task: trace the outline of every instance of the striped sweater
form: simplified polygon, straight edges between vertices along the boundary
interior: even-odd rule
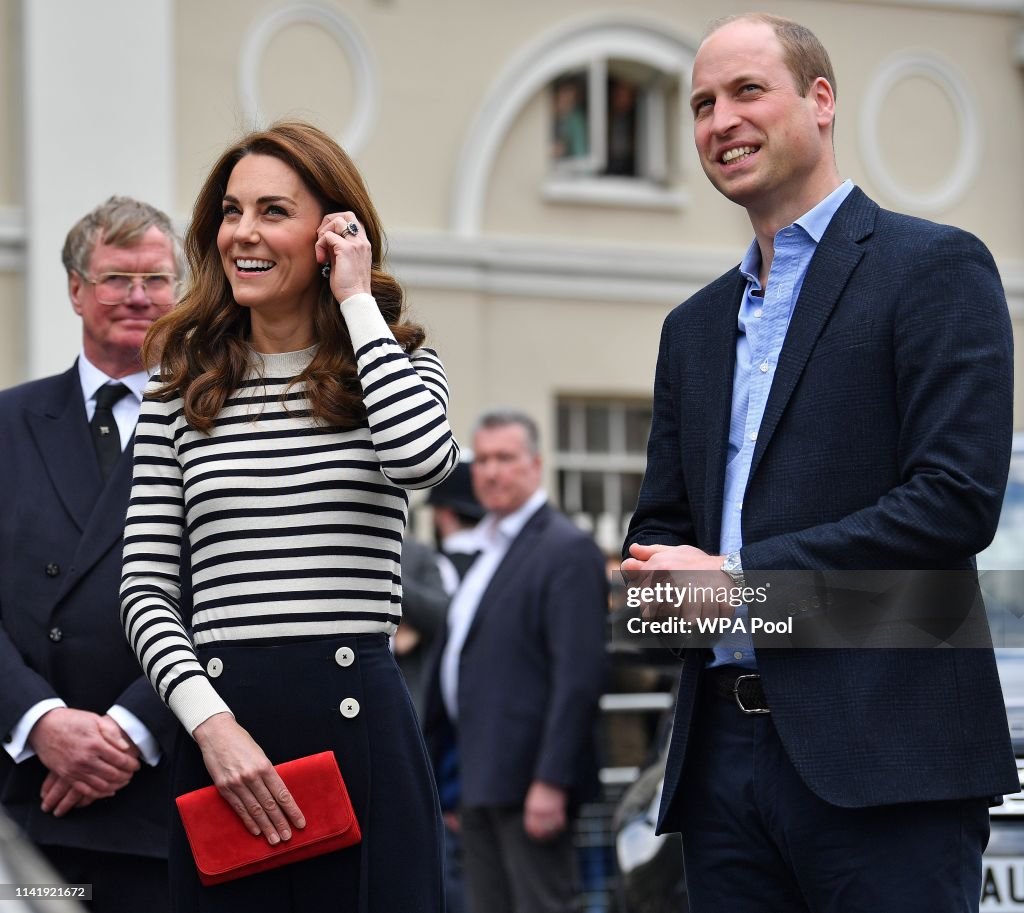
[[[197,658],[193,644],[254,642],[366,632],[394,633],[401,616],[400,553],[409,504],[405,489],[430,487],[446,477],[459,456],[446,416],[448,392],[442,364],[431,350],[421,348],[409,356],[398,346],[371,296],[358,294],[341,304],[355,350],[369,423],[346,431],[312,420],[303,383],[289,384],[311,360],[316,347],[299,352],[253,356],[253,363],[241,387],[226,402],[209,435],[192,429],[184,419],[182,399],[144,401],[135,437],[133,487],[125,528],[121,615],[128,639],[158,693],[190,732],[211,715],[228,709]],[[179,563],[183,532],[191,545],[192,623],[179,613]]]

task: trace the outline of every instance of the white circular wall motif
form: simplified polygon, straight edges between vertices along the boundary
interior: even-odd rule
[[[924,213],[933,213],[946,209],[961,198],[975,178],[980,162],[981,146],[980,127],[971,95],[958,71],[948,62],[927,53],[905,53],[890,59],[878,71],[866,90],[860,121],[860,147],[865,166],[871,178],[883,194],[900,207]],[[928,192],[913,191],[903,186],[892,174],[883,158],[879,133],[879,120],[882,106],[889,92],[900,82],[911,77],[923,78],[937,86],[946,96],[952,108],[958,127],[958,147],[953,166],[938,187]]]
[[[250,123],[261,126],[264,121],[259,96],[259,68],[269,43],[281,30],[296,24],[311,25],[321,28],[333,38],[345,54],[354,72],[356,92],[351,118],[342,136],[336,138],[350,155],[356,156],[367,139],[377,111],[378,82],[372,57],[363,38],[350,20],[335,9],[315,4],[298,4],[277,10],[255,23],[244,38],[238,69],[239,90],[245,115]]]

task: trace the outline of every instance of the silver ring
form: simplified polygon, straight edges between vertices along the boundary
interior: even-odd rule
[[[348,235],[356,236],[359,232],[359,225],[355,222],[348,222],[340,233],[340,236],[344,238]]]

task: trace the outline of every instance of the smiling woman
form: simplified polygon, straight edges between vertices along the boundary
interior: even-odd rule
[[[442,910],[440,814],[417,722],[387,640],[401,620],[400,556],[409,503],[405,489],[430,487],[445,478],[459,458],[446,416],[448,386],[437,354],[421,346],[423,331],[403,320],[401,286],[381,268],[383,233],[363,182],[348,156],[325,133],[302,123],[283,123],[246,137],[221,156],[200,193],[185,244],[193,279],[180,307],[156,324],[145,342],[148,356],[160,355],[160,375],[149,387],[136,438],[134,484],[125,537],[121,616],[130,641],[157,691],[185,727],[172,767],[175,795],[213,784],[238,817],[239,838],[280,847],[318,815],[315,805],[298,806],[272,765],[333,750],[350,795],[363,838],[356,846],[209,888],[200,883],[184,831],[176,821],[170,859],[174,909],[187,911],[347,909],[364,913]],[[403,878],[392,876],[395,858],[402,860]],[[191,613],[181,595],[192,592]]]
[[[320,205],[295,172],[286,164],[273,156],[254,154],[241,159],[232,171],[223,200],[223,218],[217,238],[223,270],[231,286],[235,303],[249,308],[254,347],[261,352],[299,350],[313,343],[312,337],[289,339],[288,335],[305,330],[310,334],[320,291],[317,263],[311,251],[323,215]]]
[[[230,393],[238,387],[249,368],[252,350],[264,352],[296,350],[318,341],[318,349],[298,379],[305,383],[313,415],[329,424],[347,426],[364,418],[350,334],[337,304],[357,290],[370,292],[392,335],[406,354],[424,343],[423,329],[403,319],[403,288],[383,269],[384,234],[364,181],[349,156],[325,133],[302,122],[284,122],[248,135],[229,148],[214,165],[197,198],[184,246],[191,270],[191,283],[178,307],[155,326],[146,341],[146,364],[161,363],[161,396],[181,394],[188,423],[207,432]],[[342,268],[336,269],[329,283],[320,279],[318,261],[330,260],[326,248],[313,252],[330,213],[353,216],[361,226],[360,240],[332,235]],[[305,340],[280,336],[298,317],[301,298],[304,315],[313,319]],[[367,289],[355,289],[357,266],[366,274]],[[235,259],[265,261],[261,265],[235,263]],[[338,226],[352,219],[338,217]],[[284,245],[279,252],[270,245]]]

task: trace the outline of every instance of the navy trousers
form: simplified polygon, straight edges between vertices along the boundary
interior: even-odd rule
[[[988,800],[984,798],[851,809],[828,804],[808,789],[790,762],[768,714],[746,716],[733,701],[704,688],[699,698],[685,761],[681,802],[683,851],[691,913],[875,913],[898,910],[903,913],[978,913],[981,886],[982,854],[989,838]]]
[[[252,646],[208,645],[197,650],[204,665],[215,656],[222,661],[222,671],[214,684],[241,724],[275,764],[326,750],[334,750],[363,834],[360,845],[211,888],[201,886],[179,817],[173,814],[170,855],[172,910],[176,913],[290,913],[328,913],[444,913],[442,819],[424,746],[409,694],[383,634],[366,634]],[[212,783],[196,744],[184,733],[177,747],[171,770],[175,796]],[[351,651],[355,659],[342,666],[337,658],[342,647]],[[344,701],[348,715],[340,713]]]

